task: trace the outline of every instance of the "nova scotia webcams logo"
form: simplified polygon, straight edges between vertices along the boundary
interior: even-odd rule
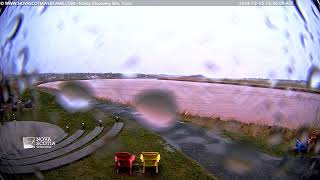
[[[23,147],[24,149],[35,148],[35,137],[23,137]]]
[[[23,137],[23,147],[24,149],[37,148],[50,148],[55,145],[55,141],[52,141],[50,137]]]

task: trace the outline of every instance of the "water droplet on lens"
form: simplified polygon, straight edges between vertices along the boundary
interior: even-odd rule
[[[278,28],[270,21],[269,17],[265,17],[265,24],[271,29],[277,30]]]
[[[26,65],[28,61],[29,51],[27,47],[25,47],[19,51],[18,55],[18,59],[16,59],[14,63],[15,63],[15,73],[18,74],[26,73]]]
[[[297,12],[301,18],[304,22],[305,24],[306,22],[306,20],[303,13],[302,13],[300,5],[301,1],[299,4],[297,1],[292,1],[293,5],[295,8]],[[296,15],[295,13],[294,15]]]
[[[312,64],[313,62],[313,57],[311,53],[309,53],[309,60]]]
[[[86,26],[85,29],[87,32],[93,35],[99,34],[100,30],[98,27],[90,25],[91,26]]]
[[[29,86],[30,86],[34,85],[37,81],[38,77],[37,73],[32,73],[28,75],[28,77],[27,82]]]
[[[78,16],[74,16],[72,19],[75,24],[79,22],[79,17]]]
[[[57,28],[60,32],[61,31],[64,29],[64,22],[62,21],[61,20],[57,26]]]
[[[286,67],[288,75],[291,75],[293,72],[294,71],[294,67],[289,65]]]
[[[270,81],[269,79],[270,87],[275,87],[277,85],[278,81],[279,80],[274,79],[270,79]]]
[[[138,77],[138,74],[121,74],[121,78],[126,79],[133,79]]]
[[[308,87],[314,89],[319,89],[320,87],[320,71],[318,67],[312,66],[309,70],[307,80]]]
[[[305,34],[304,36],[301,32],[300,35],[300,41],[303,48],[306,48],[305,37],[306,39]]]
[[[273,121],[275,125],[277,125],[282,124],[285,119],[286,119],[285,115],[281,112],[277,111],[279,112],[275,112],[273,116],[274,121],[273,119]]]
[[[132,68],[133,68],[133,67],[138,65],[141,60],[138,56],[134,55],[134,56],[129,57],[125,63],[124,64],[125,68],[129,68],[127,69]]]
[[[230,171],[240,175],[243,175],[249,172],[251,169],[252,168],[249,163],[241,159],[233,158],[227,158],[224,163],[225,168]]]
[[[176,113],[177,107],[174,95],[171,92],[163,90],[147,90],[137,95],[135,101],[135,107],[137,110],[142,116],[142,117],[143,124],[152,128],[159,128],[160,130],[171,127],[176,121]]]
[[[25,39],[27,37],[28,33],[29,32],[25,29],[23,32],[23,38]]]
[[[44,5],[46,6],[40,6],[38,7],[38,11],[39,15],[42,15],[48,8],[48,6]]]
[[[277,77],[276,73],[272,71],[272,72],[269,73],[268,76],[270,87],[275,87],[277,85],[278,81],[276,78]]]
[[[6,28],[9,32],[8,31],[8,36],[6,40],[5,44],[9,42],[13,39],[15,38],[15,37],[18,33],[22,24],[23,16],[22,14],[21,14],[17,16],[11,21],[13,22],[10,22]]]
[[[20,94],[21,94],[25,91],[27,87],[27,83],[25,79],[24,78],[20,78],[17,82],[18,90]]]
[[[3,47],[1,52],[0,53],[0,61],[3,67],[6,67],[4,68],[3,69],[4,73],[7,74],[12,73],[12,70],[14,70],[11,62],[12,62],[11,54],[13,46],[12,45],[11,41],[7,42]]]
[[[64,108],[68,111],[73,113],[75,112],[82,111],[86,111],[92,108],[93,103],[92,92],[90,87],[86,84],[79,82],[65,82],[67,83],[63,83],[58,94],[56,96],[57,102]]]
[[[288,41],[290,38],[290,33],[287,31],[285,31],[285,36]]]
[[[319,16],[317,14],[314,9],[315,8],[311,8],[314,16],[319,20],[320,20]],[[320,9],[320,4],[319,7]],[[318,2],[319,2],[319,1],[318,0]],[[316,6],[316,3],[315,4]]]
[[[7,101],[9,97],[9,93],[7,89],[8,88],[4,88],[3,93],[2,91],[3,95],[2,93],[3,99],[5,102]]]
[[[274,134],[269,137],[268,142],[269,144],[273,146],[273,145],[277,145],[281,143],[282,139],[282,135],[279,133],[275,134]]]
[[[220,70],[219,66],[212,62],[208,61],[207,62],[206,61],[204,65],[207,70],[212,72],[216,72]]]
[[[97,48],[101,48],[104,44],[104,42],[100,39],[102,38],[97,38],[95,41],[95,47]]]
[[[265,110],[270,110],[271,109],[273,105],[273,101],[272,101],[268,99],[267,99],[262,102],[262,103]]]

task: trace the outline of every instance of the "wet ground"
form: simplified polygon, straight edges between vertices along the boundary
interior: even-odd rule
[[[167,142],[170,146],[181,151],[195,160],[210,172],[221,179],[318,179],[320,174],[320,158],[294,157],[288,157],[278,158],[262,153],[257,149],[234,142],[219,135],[219,132],[211,130],[200,128],[191,124],[187,123],[178,122],[172,129],[159,133]],[[97,105],[99,109],[126,119],[136,120],[139,119],[140,114],[133,110],[116,105],[106,103]]]

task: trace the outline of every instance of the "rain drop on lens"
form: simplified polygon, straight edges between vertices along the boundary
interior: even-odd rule
[[[270,87],[272,88],[276,86],[278,82],[277,78],[276,80],[277,76],[276,73],[272,71],[272,72],[269,73],[268,76]]]
[[[63,108],[72,113],[82,111],[86,111],[92,108],[93,104],[93,100],[92,95],[91,88],[87,85],[83,83],[77,82],[67,82],[63,84],[61,90],[57,93],[56,98],[57,101]]]
[[[176,113],[177,107],[176,103],[175,98],[170,92],[163,90],[147,90],[143,92],[142,92],[136,96],[135,105],[135,107],[139,113],[143,116],[142,120],[142,124],[155,129],[156,130],[163,130],[172,127],[173,123],[174,125],[176,121]]]
[[[48,7],[47,5],[43,6],[39,6],[37,10],[38,14],[41,15],[45,13],[47,11]]]
[[[282,135],[279,133],[275,133],[277,134],[273,134],[269,137],[268,142],[271,146],[280,144],[282,140]]]
[[[8,25],[6,28],[7,32],[8,30],[7,35],[8,33],[7,38],[5,44],[9,42],[15,38],[19,31],[21,27],[23,19],[23,15],[21,14],[20,14],[14,18]]]
[[[319,89],[320,87],[320,71],[318,67],[314,66],[312,66],[309,70],[307,80],[308,87],[312,89]]]
[[[242,159],[234,158],[226,158],[224,164],[225,168],[230,171],[240,175],[243,175],[249,172],[252,168],[250,164]]]
[[[27,88],[27,83],[25,78],[19,78],[19,80],[17,80],[17,85],[19,93],[19,94],[23,94],[23,93]]]
[[[28,47],[25,47],[21,49],[18,54],[18,58],[15,61],[15,73],[17,74],[26,73],[27,69],[26,71],[26,66],[28,62],[29,58],[29,51]]]
[[[7,101],[9,97],[9,93],[7,89],[5,88],[2,93],[3,98],[5,102]]]
[[[29,86],[34,85],[36,83],[38,76],[38,72],[35,70],[33,71],[27,75],[27,82]]]
[[[275,87],[277,85],[278,81],[275,79],[271,79],[270,81],[269,79],[270,87]]]

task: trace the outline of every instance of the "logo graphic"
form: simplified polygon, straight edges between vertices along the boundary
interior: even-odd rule
[[[23,137],[23,145],[24,149],[37,148],[50,148],[55,145],[55,141],[52,141],[50,137]]]
[[[35,148],[35,137],[23,137],[23,146],[25,149],[34,148]]]

